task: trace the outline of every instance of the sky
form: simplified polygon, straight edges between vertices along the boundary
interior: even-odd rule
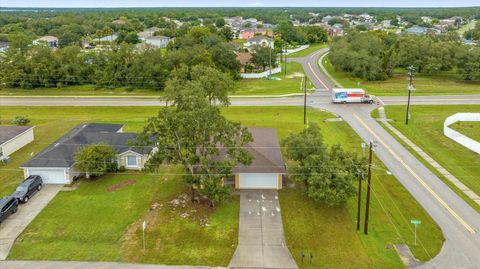
[[[327,1],[323,0],[216,0],[141,0],[0,0],[0,8],[5,7],[280,7],[375,7],[451,7],[474,6],[480,6],[480,0],[384,0],[338,0],[334,1],[330,0]]]

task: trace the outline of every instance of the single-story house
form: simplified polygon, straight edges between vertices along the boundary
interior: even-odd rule
[[[244,29],[240,30],[240,38],[246,40],[252,38],[257,35],[272,36],[273,36],[273,32],[271,30],[262,28],[246,28],[248,29]]]
[[[123,125],[119,124],[105,124],[91,123],[78,125],[65,135],[56,141],[23,165],[24,176],[37,175],[41,176],[45,184],[71,184],[75,178],[82,174],[76,170],[74,156],[76,151],[84,146],[99,143],[105,143],[111,146],[117,154],[117,162],[119,166],[131,170],[139,170],[143,169],[153,149],[152,147],[136,147],[130,145],[130,141],[134,140],[138,135],[134,133],[123,133]]]
[[[36,45],[45,45],[50,48],[57,48],[58,46],[59,41],[57,37],[53,36],[44,36],[40,38],[33,41],[33,44]]]
[[[427,32],[427,28],[425,27],[418,26],[414,26],[405,30],[405,34],[421,35],[425,35]]]
[[[112,33],[114,34],[110,35],[94,39],[94,41],[99,42],[112,42],[116,40],[117,38],[118,40],[119,34],[117,33]]]
[[[246,43],[244,45],[246,48],[253,49],[258,46],[274,48],[274,42],[272,38],[264,36],[255,36],[255,37],[248,39]]]
[[[5,52],[8,50],[9,46],[9,42],[4,41],[0,41],[0,53]]]
[[[8,160],[10,155],[34,140],[34,133],[33,131],[34,127],[30,126],[0,126],[0,161]]]
[[[140,37],[140,40],[143,40],[146,44],[150,45],[155,48],[166,48],[167,46],[172,40],[170,37],[162,36],[152,36],[148,37]]]
[[[234,178],[233,183],[226,181],[226,182],[234,185],[236,189],[282,189],[284,175],[287,175],[286,165],[283,158],[278,140],[276,129],[272,128],[249,128],[254,140],[246,145],[246,149],[252,156],[252,163],[247,166],[239,164],[233,170]]]

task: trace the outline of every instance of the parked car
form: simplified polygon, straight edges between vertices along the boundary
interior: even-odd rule
[[[11,195],[15,198],[20,202],[26,203],[36,192],[40,191],[42,187],[43,181],[41,177],[37,175],[32,175],[28,177],[27,177],[17,188],[15,192]]]
[[[8,216],[17,212],[18,206],[18,200],[15,198],[11,196],[8,196],[1,199],[0,200],[0,223],[4,221]]]

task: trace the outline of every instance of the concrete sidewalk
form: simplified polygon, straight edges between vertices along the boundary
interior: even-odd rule
[[[0,260],[5,260],[16,239],[30,223],[57,194],[64,185],[44,185],[41,191],[37,193],[25,204],[20,204],[17,213],[10,216],[7,220],[0,224]]]
[[[143,264],[120,263],[114,262],[86,262],[64,261],[2,261],[0,264],[0,269],[22,269],[26,268],[45,269],[114,269],[224,269],[224,267],[217,267],[195,266],[175,266],[165,265]]]
[[[398,137],[418,154],[441,174],[446,178],[465,194],[476,203],[480,205],[480,197],[469,188],[461,182],[454,176],[443,167],[409,139],[389,123],[383,107],[378,109],[381,122],[391,131]]]
[[[230,263],[229,268],[273,268],[294,269],[298,268],[285,243],[283,231],[283,225],[280,210],[277,191],[265,190],[255,190],[243,191],[242,189],[240,204],[240,221],[238,246]]]

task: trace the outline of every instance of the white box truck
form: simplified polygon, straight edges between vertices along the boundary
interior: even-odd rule
[[[363,89],[345,88],[336,88],[332,89],[332,99],[333,103],[367,103],[372,104],[373,102],[373,98],[367,94],[365,92]]]

